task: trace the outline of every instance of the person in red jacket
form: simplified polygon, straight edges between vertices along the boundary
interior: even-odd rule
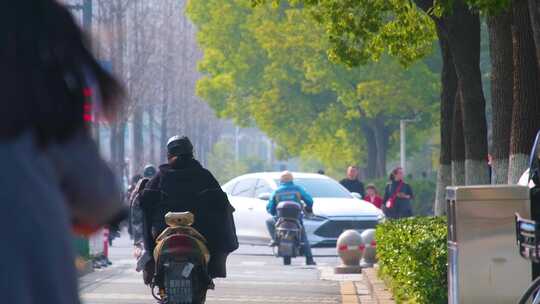
[[[373,184],[368,184],[366,188],[366,195],[363,199],[371,203],[378,208],[381,209],[382,203],[383,202],[381,196],[379,195],[375,185]]]

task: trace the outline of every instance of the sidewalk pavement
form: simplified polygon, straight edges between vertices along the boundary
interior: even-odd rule
[[[377,268],[364,268],[361,274],[335,274],[333,267],[319,267],[321,280],[337,281],[340,282],[341,304],[395,304],[395,302],[392,295],[384,283],[376,276]]]
[[[334,274],[334,268],[338,263],[338,259],[335,255],[335,249],[318,249],[314,251],[319,266],[311,267],[303,265],[303,259],[295,259],[292,266],[288,267],[283,266],[281,261],[273,256],[268,248],[262,247],[243,246],[229,258],[229,278],[216,281],[217,290],[209,292],[208,304],[227,304],[238,303],[249,304],[290,303],[298,304],[302,303],[357,304],[367,304],[384,303],[372,300],[369,287],[364,274]],[[132,256],[132,249],[129,239],[125,236],[114,241],[111,253],[112,266],[98,270],[81,278],[81,295],[85,304],[147,304],[154,303],[147,287],[142,284],[141,274],[135,272],[134,267],[135,261]]]

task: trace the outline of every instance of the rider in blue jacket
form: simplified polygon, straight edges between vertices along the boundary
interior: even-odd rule
[[[266,223],[272,239],[271,246],[275,246],[275,230],[277,206],[280,202],[287,201],[294,201],[300,204],[302,200],[306,205],[305,209],[307,213],[312,213],[313,201],[312,197],[304,189],[293,182],[293,176],[290,172],[286,171],[281,174],[279,188],[273,192],[266,207],[268,212],[273,216],[266,221]],[[306,259],[306,265],[316,265],[312,255],[310,244],[306,234],[305,229],[302,229],[302,241],[304,245],[304,251]]]

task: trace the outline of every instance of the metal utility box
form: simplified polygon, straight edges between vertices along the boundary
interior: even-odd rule
[[[447,187],[448,238],[448,304],[515,303],[531,281],[532,275],[531,263],[520,257],[516,242],[514,213],[518,212],[524,217],[528,218],[530,214],[529,191],[528,187],[510,185],[480,186]]]

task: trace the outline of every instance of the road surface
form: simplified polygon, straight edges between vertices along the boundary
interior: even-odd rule
[[[231,304],[290,303],[327,304],[341,303],[340,282],[320,279],[321,270],[336,265],[338,260],[335,254],[335,249],[313,249],[318,266],[304,266],[304,258],[293,259],[292,266],[283,266],[281,260],[272,256],[269,247],[243,246],[228,259],[228,278],[215,281],[216,287],[215,291],[208,291],[207,304]],[[134,270],[135,266],[135,261],[132,256],[132,249],[129,238],[125,236],[116,240],[110,250],[110,257],[113,265],[101,270],[97,270],[85,276],[80,279],[80,289],[84,304],[144,304],[157,303],[152,297],[149,290],[142,282],[142,275]]]

